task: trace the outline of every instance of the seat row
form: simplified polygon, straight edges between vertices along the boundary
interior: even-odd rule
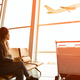
[[[14,58],[18,58],[17,57],[21,58],[21,59],[24,63],[28,71],[33,70],[31,69],[35,69],[40,72],[40,76],[41,74],[41,72],[37,67],[43,64],[43,62],[39,61],[32,61],[29,55],[28,49],[26,48],[10,48],[10,54],[12,54]],[[4,79],[9,80],[14,77],[15,77],[15,74],[8,74],[4,75],[0,75],[0,80],[6,80]]]

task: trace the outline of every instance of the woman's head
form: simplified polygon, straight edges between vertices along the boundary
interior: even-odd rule
[[[9,30],[5,27],[1,27],[0,30],[0,39],[4,40],[3,39],[9,40],[9,36],[10,38],[9,34]]]

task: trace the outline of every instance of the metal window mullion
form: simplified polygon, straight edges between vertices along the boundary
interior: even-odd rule
[[[33,0],[32,6],[32,10],[31,21],[31,23],[30,33],[29,46],[29,54],[31,59],[32,59],[32,55],[33,47],[33,43],[34,31],[35,18],[36,5],[36,0]]]

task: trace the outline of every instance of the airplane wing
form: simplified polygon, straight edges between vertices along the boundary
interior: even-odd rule
[[[55,10],[46,5],[44,5],[49,12],[53,12],[51,11]]]
[[[68,10],[69,13],[70,11],[71,10],[75,10],[77,8],[75,7],[63,7],[61,6],[60,8]]]
[[[60,6],[60,8],[68,10],[70,10],[76,7],[64,7]]]

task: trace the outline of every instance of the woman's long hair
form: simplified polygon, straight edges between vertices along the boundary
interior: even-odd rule
[[[9,30],[5,27],[1,27],[0,30],[0,41],[4,39],[5,39],[5,34],[6,36],[9,32]],[[5,56],[9,55],[9,46],[8,42],[4,43],[3,41],[2,44],[4,48]]]
[[[0,30],[0,39],[4,39],[6,34],[8,34],[9,30],[5,27],[1,27]]]

